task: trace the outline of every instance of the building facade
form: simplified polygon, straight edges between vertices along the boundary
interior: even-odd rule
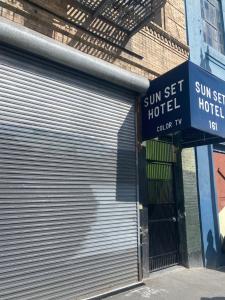
[[[197,168],[197,182],[194,184],[198,186],[200,211],[203,255],[204,266],[212,268],[216,268],[225,264],[223,247],[224,231],[224,181],[223,172],[225,163],[224,154],[224,144],[216,145],[204,146],[195,148]],[[224,80],[225,69],[224,42],[224,30],[225,2],[222,0],[204,0],[198,1],[186,0],[187,28],[188,36],[188,40],[190,48],[190,60],[203,68],[212,74]]]
[[[54,5],[49,1],[2,0],[1,2],[0,11],[1,16],[54,39],[86,53],[107,61],[127,70],[151,79],[165,72],[186,60],[188,56],[188,49],[186,41],[186,33],[184,3],[182,0],[164,1],[154,1],[162,3],[162,7],[155,12],[156,16],[149,18],[148,26],[142,28],[130,38],[126,45],[120,36],[121,32],[115,32],[112,27],[109,27],[101,29],[101,24],[87,24],[88,13],[82,1],[69,0],[65,1],[54,1]],[[100,36],[92,35],[93,31],[100,34],[102,29],[106,32],[102,40]],[[113,43],[111,35],[113,36]]]
[[[178,264],[190,267],[202,265],[202,255],[195,153],[194,149],[181,150],[169,142],[155,140],[141,144],[139,121],[139,99],[149,88],[149,81],[168,71],[188,59],[189,49],[187,45],[184,4],[182,0],[164,1],[145,1],[146,8],[142,2],[131,1],[123,5],[118,1],[97,1],[68,0],[64,1],[24,0],[1,0],[0,5],[1,114],[1,153],[2,175],[0,179],[1,209],[1,300],[55,299],[87,299],[141,282],[152,271]],[[145,20],[142,12],[147,12],[152,3],[156,6]]]

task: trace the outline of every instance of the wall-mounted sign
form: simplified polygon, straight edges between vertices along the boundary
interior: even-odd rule
[[[146,140],[170,134],[175,134],[181,132],[191,132],[191,129],[214,136],[225,138],[225,82],[209,73],[191,62],[188,61],[154,80],[150,83],[150,87],[147,93],[142,99],[142,140]]]

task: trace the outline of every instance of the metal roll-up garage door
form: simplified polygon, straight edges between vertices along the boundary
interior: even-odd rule
[[[138,282],[138,261],[137,238],[138,224],[136,198],[135,107],[135,95],[126,90],[75,71],[6,47],[1,45],[0,53],[0,217],[0,300],[67,300],[81,299],[92,296]]]

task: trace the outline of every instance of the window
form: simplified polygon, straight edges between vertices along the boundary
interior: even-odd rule
[[[165,15],[164,8],[162,8],[158,10],[152,18],[151,21],[156,24],[160,27],[164,29],[165,27]]]
[[[212,47],[220,52],[224,54],[225,50],[224,43],[224,33],[223,20],[221,4],[219,0],[201,0],[202,11],[203,25],[203,31],[204,41]]]

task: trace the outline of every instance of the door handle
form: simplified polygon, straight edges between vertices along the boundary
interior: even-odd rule
[[[177,221],[176,217],[172,217],[172,221],[175,222]]]

